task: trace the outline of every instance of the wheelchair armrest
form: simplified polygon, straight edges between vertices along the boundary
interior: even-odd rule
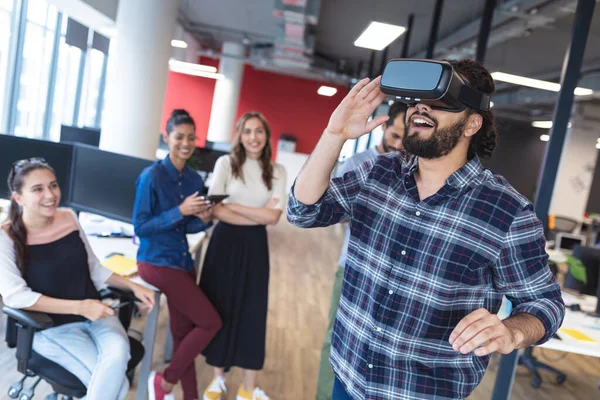
[[[41,330],[49,328],[53,326],[53,321],[48,315],[44,313],[31,311],[20,309],[16,309],[5,306],[3,306],[2,311],[9,316],[21,324],[35,329],[36,330]]]
[[[4,305],[2,310],[10,318],[16,321],[17,332],[16,345],[16,356],[18,363],[18,371],[25,375],[28,373],[28,363],[31,357],[34,334],[37,330],[41,330],[49,328],[53,326],[53,321],[48,315],[43,313],[11,308]]]

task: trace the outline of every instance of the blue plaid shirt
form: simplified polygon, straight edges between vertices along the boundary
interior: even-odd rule
[[[497,314],[504,294],[513,303],[513,313],[529,313],[539,318],[547,332],[538,344],[548,340],[563,322],[564,308],[559,286],[548,268],[542,224],[535,216],[530,202],[511,187],[505,179],[483,168],[477,156],[450,176],[444,186],[435,194],[421,201],[414,176],[419,159],[402,152],[380,156],[341,177],[332,179],[326,192],[315,205],[304,205],[294,197],[292,186],[287,210],[288,220],[294,225],[306,228],[328,226],[349,218],[351,233],[341,298],[333,333],[331,359],[333,370],[351,396],[358,399],[462,399],[467,397],[481,381],[490,358],[455,352],[448,342],[450,334],[462,318],[481,307]]]

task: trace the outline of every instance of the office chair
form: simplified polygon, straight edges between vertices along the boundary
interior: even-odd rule
[[[44,400],[58,400],[60,395],[62,399],[83,398],[86,394],[86,387],[77,377],[57,364],[32,350],[34,335],[36,331],[47,329],[53,326],[52,319],[45,313],[35,312],[11,308],[4,305],[3,312],[8,315],[6,334],[6,341],[9,348],[16,348],[17,368],[24,376],[21,380],[12,384],[7,392],[10,398],[22,400],[31,400],[40,381],[44,380],[50,384],[55,393],[48,395]],[[102,299],[115,299],[129,304],[120,308],[118,316],[126,331],[128,330],[132,316],[136,309],[134,302],[135,298],[132,292],[114,287],[103,289],[100,293]],[[129,336],[131,356],[127,369],[127,377],[132,384],[135,368],[144,356],[144,348],[140,341]],[[33,378],[35,383],[26,389],[23,384],[29,378]]]
[[[600,267],[600,249],[591,247],[577,246],[573,250],[573,257],[579,259],[586,269],[586,283],[576,280],[569,271],[565,277],[564,287],[575,290],[585,295],[596,295],[596,291],[598,287],[598,282]]]
[[[542,380],[538,370],[546,370],[556,375],[556,382],[560,384],[564,383],[566,379],[566,375],[562,372],[538,360],[533,353],[534,347],[530,346],[524,350],[523,354],[520,355],[518,363],[525,366],[530,372],[532,376],[531,385],[534,388],[538,388],[541,386]],[[550,260],[549,267],[554,275],[556,276],[558,272],[558,265]]]

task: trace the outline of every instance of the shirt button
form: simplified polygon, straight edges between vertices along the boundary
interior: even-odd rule
[[[179,196],[181,197],[179,198],[182,198],[183,200],[184,196],[183,194]]]
[[[374,365],[370,364],[368,365],[369,369],[372,369],[374,367],[372,366]]]
[[[176,232],[179,232],[179,228],[176,228]]]
[[[393,293],[393,291],[391,290],[389,290],[389,294],[392,295]]]
[[[181,186],[182,186],[182,182],[179,182],[178,185]]]
[[[416,213],[416,216],[420,216],[421,215],[420,211],[416,211],[415,215]]]
[[[187,254],[184,252],[181,254],[184,256]]]
[[[378,332],[382,332],[382,330],[379,326],[377,329]]]
[[[184,244],[185,244],[185,240],[182,240],[181,243]]]
[[[402,255],[406,255],[406,251],[404,249],[401,253]]]

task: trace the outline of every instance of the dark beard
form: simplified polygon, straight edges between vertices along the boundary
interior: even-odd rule
[[[437,128],[437,121],[425,113],[417,113],[412,115],[422,115],[427,117],[433,121],[436,125],[433,132],[429,138],[425,139],[420,138],[418,134],[409,134],[410,123],[406,123],[405,134],[403,138],[403,146],[406,151],[421,158],[428,159],[436,159],[444,156],[450,153],[457,145],[462,135],[467,118],[465,117],[453,125],[440,129]]]

